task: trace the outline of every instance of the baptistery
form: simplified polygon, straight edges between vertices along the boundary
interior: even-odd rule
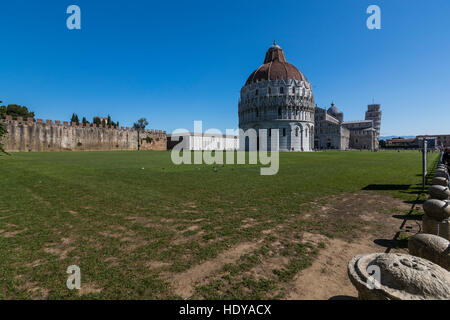
[[[271,149],[271,141],[277,134],[272,134],[274,129],[278,129],[279,151],[312,151],[314,144],[314,98],[311,85],[301,71],[287,61],[283,50],[274,42],[265,55],[264,63],[249,76],[245,84],[241,89],[238,109],[239,119],[239,128],[245,131],[254,128],[258,135],[258,148]],[[266,129],[267,145],[261,146],[260,138],[261,129]],[[244,147],[249,150],[248,142]]]

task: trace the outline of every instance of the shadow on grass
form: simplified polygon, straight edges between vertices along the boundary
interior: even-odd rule
[[[389,253],[390,250],[394,248],[408,248],[408,240],[399,240],[395,238],[393,239],[375,239],[374,242],[376,244],[383,247],[387,248],[386,253]]]
[[[417,199],[415,200],[405,200],[404,203],[416,205],[423,204],[426,200]]]
[[[392,217],[397,219],[406,220],[414,220],[421,221],[422,219],[422,215],[413,215],[408,214],[404,215],[393,215]]]
[[[389,190],[393,191],[398,190],[409,190],[410,186],[411,185],[393,184],[371,184],[361,189],[364,190]]]

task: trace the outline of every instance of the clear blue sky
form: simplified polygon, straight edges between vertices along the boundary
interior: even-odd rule
[[[193,120],[203,120],[205,128],[236,128],[238,123],[237,108],[240,88],[251,72],[262,63],[266,51],[274,39],[285,51],[287,59],[301,70],[313,85],[316,102],[321,107],[329,106],[332,99],[345,115],[345,120],[363,120],[366,105],[374,99],[383,109],[382,135],[404,135],[450,133],[450,0],[389,0],[242,1],[154,1],[118,0],[28,1],[1,1],[0,9],[0,100],[27,106],[42,119],[68,120],[73,112],[90,119],[96,115],[110,115],[122,125],[129,126],[138,118],[145,117],[150,121],[150,127],[170,131],[177,128],[193,129]],[[366,25],[366,8],[371,4],[380,5],[382,15],[382,30],[367,30]],[[68,30],[66,26],[66,8],[73,3],[79,5],[82,13],[82,30]]]

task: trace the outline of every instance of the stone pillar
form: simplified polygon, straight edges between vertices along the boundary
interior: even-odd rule
[[[439,236],[444,238],[448,240],[450,239],[450,202],[436,199],[430,199],[423,204],[423,208],[425,212],[422,218],[422,232],[425,233]]]
[[[428,234],[417,234],[409,239],[408,244],[409,254],[420,257],[428,260],[442,267],[448,271],[450,271],[450,242],[442,237],[436,235]]]

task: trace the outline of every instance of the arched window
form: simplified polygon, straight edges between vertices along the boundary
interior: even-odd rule
[[[278,115],[281,116],[282,115],[281,108],[278,108]]]
[[[297,138],[299,134],[299,130],[298,126],[295,130],[295,135]]]
[[[295,94],[296,93],[296,89],[294,86],[292,89],[292,93]]]
[[[283,128],[283,136],[286,136],[286,128]]]
[[[255,92],[255,96],[258,96],[258,89],[256,89]]]
[[[280,87],[280,94],[283,94],[284,92],[284,87]]]
[[[269,96],[271,93],[271,88],[269,86],[268,91]]]
[[[308,137],[308,130],[309,129],[305,128],[305,137]]]

